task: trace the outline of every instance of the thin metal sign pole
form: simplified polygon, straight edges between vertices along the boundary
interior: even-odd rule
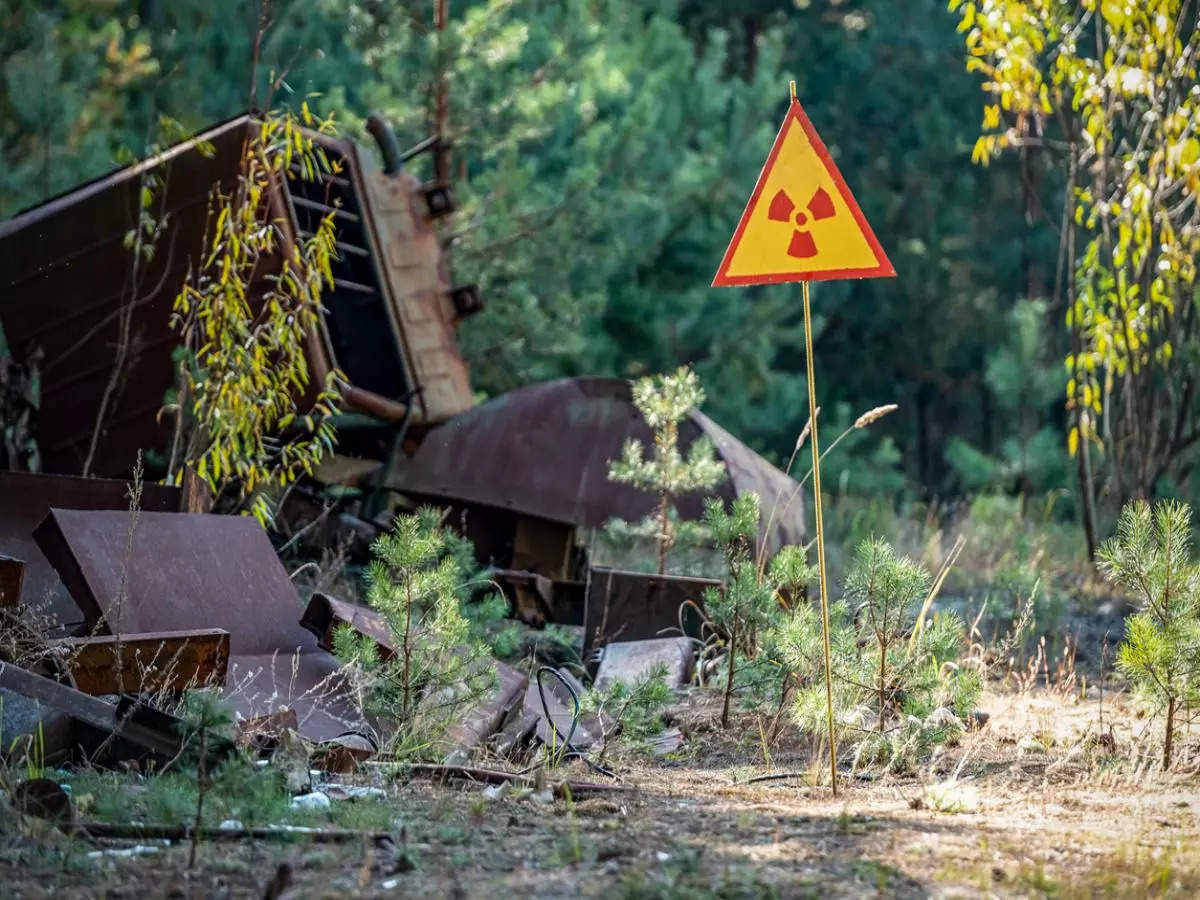
[[[829,745],[831,785],[833,796],[837,796],[836,742],[833,713],[830,626],[823,528],[822,499],[820,476],[820,455],[816,406],[809,280],[802,281],[808,392],[811,428],[810,442],[811,446],[813,482],[821,616],[823,633],[827,720]]]

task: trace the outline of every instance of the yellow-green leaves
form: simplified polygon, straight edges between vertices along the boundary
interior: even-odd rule
[[[210,197],[211,225],[200,270],[191,274],[174,301],[173,325],[183,338],[187,358],[179,370],[178,428],[169,477],[179,480],[184,463],[192,465],[218,496],[231,496],[266,526],[272,522],[271,496],[304,473],[310,473],[334,442],[334,431],[327,419],[337,407],[339,373],[330,373],[310,411],[303,414],[297,405],[308,391],[309,375],[304,345],[307,334],[319,321],[322,286],[333,284],[331,261],[336,250],[333,214],[324,217],[311,239],[294,242],[279,273],[263,278],[260,261],[275,254],[282,236],[270,210],[270,186],[280,169],[296,160],[308,178],[330,170],[327,160],[303,132],[301,122],[325,132],[330,120],[317,120],[305,104],[299,120],[289,112],[266,115],[244,150],[238,183],[228,195],[216,187]]]
[[[972,151],[972,161],[984,165],[1010,147],[1035,147],[1046,164],[1074,174],[1067,221],[1082,232],[1074,245],[1084,251],[1066,262],[1065,278],[1075,290],[1065,318],[1079,340],[1079,351],[1067,359],[1066,405],[1077,413],[1077,424],[1068,435],[1068,449],[1075,454],[1082,440],[1099,441],[1096,425],[1106,415],[1105,441],[1129,454],[1139,472],[1151,467],[1136,458],[1167,444],[1139,422],[1136,401],[1117,401],[1175,376],[1181,334],[1200,337],[1183,312],[1191,308],[1200,235],[1195,213],[1200,201],[1200,90],[1196,90],[1200,37],[1185,16],[1195,16],[1180,0],[980,0],[950,3],[965,37],[966,69],[984,75],[983,131]]]

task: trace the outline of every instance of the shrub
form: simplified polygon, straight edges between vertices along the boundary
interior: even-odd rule
[[[217,184],[210,193],[208,222],[199,267],[190,271],[174,301],[171,322],[183,345],[175,355],[178,382],[173,401],[165,408],[176,417],[168,464],[168,482],[179,484],[185,466],[192,466],[219,500],[231,498],[268,526],[274,519],[267,492],[283,490],[302,474],[310,474],[334,442],[333,414],[338,400],[336,371],[314,388],[315,400],[308,410],[299,406],[311,383],[305,347],[307,337],[321,323],[321,291],[333,285],[331,262],[338,254],[333,210],[323,218],[314,235],[289,246],[270,204],[270,186],[281,178],[313,179],[340,171],[305,129],[331,134],[332,120],[315,118],[304,103],[299,117],[288,112],[267,114],[244,145],[236,186],[227,194]],[[260,274],[265,260],[281,256],[281,272],[263,279]],[[255,293],[265,284],[261,299]]]
[[[724,589],[708,588],[705,594],[706,612],[727,643],[725,683],[721,725],[728,728],[728,717],[739,659],[752,666],[758,660],[765,636],[781,615],[781,592],[791,595],[801,592],[813,578],[815,569],[808,565],[802,547],[783,547],[764,572],[755,564],[760,515],[759,497],[751,491],[737,496],[727,512],[722,501],[711,499],[706,502],[706,523],[714,541],[725,555],[727,578]]]
[[[693,491],[711,489],[725,476],[725,464],[716,458],[712,441],[703,435],[691,445],[687,458],[683,457],[678,448],[679,426],[692,408],[701,404],[705,397],[697,376],[685,365],[673,375],[653,376],[641,379],[633,386],[633,401],[654,434],[654,446],[649,459],[641,442],[631,439],[624,446],[621,458],[610,462],[609,480],[657,494],[659,502],[657,514],[658,574],[665,574],[667,554],[674,541],[674,532],[669,514],[673,497]]]
[[[472,634],[472,625],[463,612],[462,590],[466,580],[450,537],[441,526],[441,514],[437,509],[423,508],[414,515],[398,515],[391,531],[381,536],[372,547],[374,557],[367,571],[368,603],[383,615],[396,648],[395,656],[384,660],[375,641],[344,626],[334,634],[335,653],[348,663],[357,680],[364,709],[395,722],[394,749],[399,754],[424,755],[434,748],[462,713],[495,689],[496,670],[485,645]]]
[[[899,768],[923,756],[935,745],[956,739],[964,731],[963,719],[969,714],[982,686],[978,674],[954,664],[965,646],[964,627],[956,615],[943,613],[929,623],[918,622],[919,611],[929,589],[930,576],[920,565],[900,556],[884,541],[875,539],[862,542],[847,580],[845,598],[830,607],[830,631],[837,724],[845,740],[858,746],[858,758]],[[799,687],[793,709],[794,718],[803,731],[815,734],[823,732],[825,708],[820,617],[812,604],[804,604],[783,623],[774,639],[783,663],[794,672]]]
[[[1134,596],[1140,611],[1126,621],[1126,639],[1118,651],[1118,666],[1156,713],[1166,710],[1163,769],[1170,768],[1175,734],[1184,723],[1179,718],[1200,704],[1200,568],[1191,557],[1191,511],[1185,504],[1165,500],[1152,509],[1145,501],[1128,504],[1119,517],[1116,536],[1104,543],[1098,552],[1099,566],[1106,578]]]

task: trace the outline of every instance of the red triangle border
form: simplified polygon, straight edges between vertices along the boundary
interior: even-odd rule
[[[798,100],[793,99],[790,107],[712,283],[713,287],[843,279],[857,279],[875,277],[896,277],[896,272],[826,148]],[[731,276],[726,274],[746,228],[751,214],[756,207],[787,133],[793,122],[798,122],[828,172],[876,258],[877,265],[865,268],[849,269],[834,269],[811,272],[773,273],[754,275]]]

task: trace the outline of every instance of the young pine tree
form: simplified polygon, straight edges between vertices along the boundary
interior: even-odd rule
[[[679,426],[692,408],[701,404],[706,397],[695,373],[684,365],[673,375],[652,376],[638,380],[633,386],[633,401],[654,434],[654,446],[649,459],[641,442],[631,439],[625,444],[621,458],[610,462],[609,479],[658,495],[658,550],[659,574],[665,574],[667,556],[674,539],[674,529],[669,515],[673,498],[692,491],[712,489],[725,474],[725,464],[715,457],[713,443],[704,435],[693,443],[685,459],[678,448]]]
[[[496,670],[484,645],[472,636],[472,624],[462,611],[461,588],[465,580],[461,563],[450,539],[441,526],[441,513],[434,508],[422,508],[414,515],[398,515],[391,531],[377,539],[372,549],[374,557],[367,571],[368,603],[384,616],[396,651],[393,657],[384,660],[375,641],[344,627],[334,634],[336,654],[354,666],[359,675],[364,708],[395,720],[398,725],[397,749],[414,748],[423,751],[435,745],[460,714],[495,688]]]
[[[874,538],[861,544],[846,584],[844,599],[831,607],[831,638],[835,698],[843,731],[851,741],[870,742],[871,756],[885,758],[893,765],[912,759],[934,745],[956,736],[964,729],[960,718],[968,716],[981,687],[977,673],[945,664],[954,662],[964,648],[964,627],[956,615],[945,613],[920,626],[916,620],[930,584],[930,575],[919,565],[898,555],[888,543]],[[784,658],[797,670],[797,681],[804,686],[797,694],[795,717],[802,729],[819,734],[824,725],[824,696],[821,678],[821,634],[819,618],[811,608],[801,608],[784,626],[779,640]]]
[[[807,563],[803,548],[792,546],[782,548],[763,573],[756,564],[756,549],[761,515],[758,494],[747,492],[737,496],[727,512],[721,500],[709,499],[705,506],[705,521],[714,541],[724,554],[727,567],[726,585],[723,589],[709,588],[705,595],[705,608],[709,617],[724,634],[728,642],[728,661],[722,711],[722,727],[727,727],[739,655],[748,662],[758,658],[765,639],[782,612],[780,595],[797,596],[812,579],[815,570]]]
[[[1191,558],[1190,509],[1184,504],[1172,501],[1159,502],[1153,509],[1143,500],[1126,505],[1117,523],[1117,535],[1103,544],[1098,553],[1100,569],[1107,579],[1132,594],[1141,609],[1126,621],[1126,639],[1118,652],[1118,666],[1133,683],[1141,695],[1158,711],[1165,711],[1163,769],[1170,769],[1175,736],[1181,725],[1180,717],[1183,712],[1200,704],[1200,566]]]

